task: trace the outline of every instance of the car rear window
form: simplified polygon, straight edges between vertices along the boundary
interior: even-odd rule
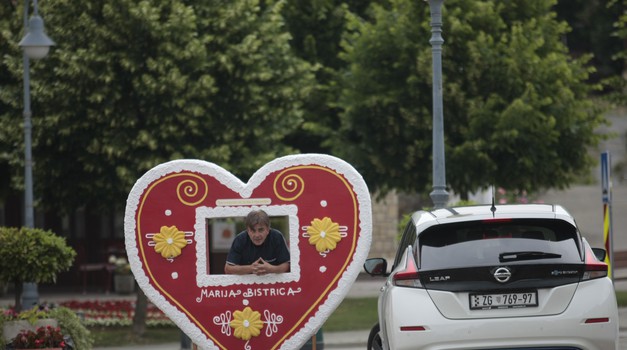
[[[417,257],[421,269],[438,269],[505,264],[554,263],[581,263],[581,257],[577,229],[572,225],[562,220],[522,219],[502,221],[490,220],[437,225],[429,228],[419,234],[417,238],[419,250]],[[519,253],[516,259],[507,259],[512,253]]]

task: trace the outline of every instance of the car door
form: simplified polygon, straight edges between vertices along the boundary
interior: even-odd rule
[[[397,269],[402,260],[407,249],[407,248],[416,243],[416,228],[414,220],[410,220],[406,226],[400,239],[393,264],[391,268],[392,273]],[[381,289],[381,294],[378,303],[378,307],[380,326],[380,331],[383,336],[383,346],[387,349],[388,347],[385,334],[386,334],[386,330],[385,317],[382,317],[386,311],[382,308],[386,303],[388,289],[392,284],[391,278],[388,278]]]

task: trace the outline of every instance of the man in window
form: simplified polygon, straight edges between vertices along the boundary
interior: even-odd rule
[[[225,273],[229,274],[248,275],[246,274],[264,275],[271,273],[279,273],[288,272],[290,267],[290,257],[288,248],[282,233],[275,229],[270,228],[270,220],[267,214],[262,210],[253,210],[247,216],[245,220],[246,230],[238,234],[235,238],[228,254],[225,266]]]

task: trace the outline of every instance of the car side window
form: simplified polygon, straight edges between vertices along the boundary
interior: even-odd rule
[[[392,268],[393,271],[399,263],[405,251],[408,246],[414,244],[416,237],[416,229],[413,220],[410,220],[407,225],[404,231],[400,241]]]

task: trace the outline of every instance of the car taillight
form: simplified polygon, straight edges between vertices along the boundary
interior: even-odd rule
[[[583,280],[589,280],[593,279],[606,277],[608,274],[608,266],[607,264],[596,259],[591,249],[588,246],[586,249],[586,257],[584,273],[582,279]]]
[[[485,219],[481,221],[484,223],[497,223],[510,222],[513,220],[510,218],[491,218],[489,219]]]
[[[585,322],[586,324],[603,323],[608,323],[610,322],[610,318],[608,317],[604,317],[600,318],[596,318],[586,319]]]
[[[395,286],[409,287],[418,288],[422,288],[422,285],[420,281],[419,276],[418,270],[414,260],[411,254],[406,254],[406,259],[405,268],[397,272],[392,276],[393,282]]]

